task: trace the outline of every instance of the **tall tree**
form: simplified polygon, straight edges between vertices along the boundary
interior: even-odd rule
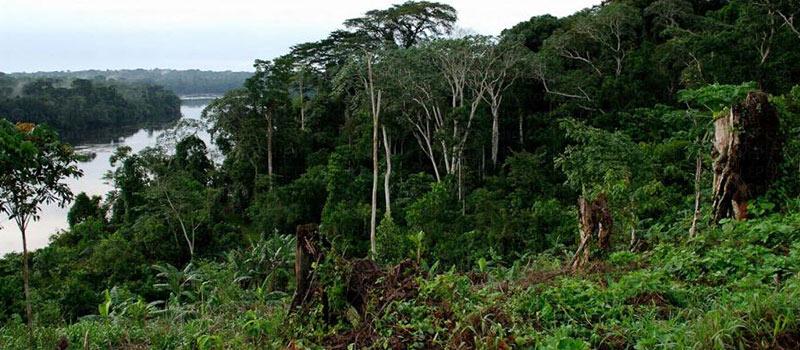
[[[486,37],[466,37],[461,39],[439,40],[409,52],[405,73],[399,74],[408,90],[409,98],[414,104],[414,113],[407,117],[418,143],[431,162],[438,181],[441,181],[439,162],[443,163],[446,174],[456,176],[458,181],[459,199],[463,199],[462,179],[464,162],[464,153],[486,92],[489,77],[486,73],[488,68],[485,58],[490,49]]]
[[[521,50],[521,46],[512,41],[502,41],[490,44],[490,49],[486,54],[483,72],[485,79],[482,79],[486,93],[482,96],[489,105],[492,118],[491,143],[491,158],[493,166],[497,166],[500,136],[500,110],[503,100],[504,94],[508,88],[512,86],[521,73],[520,64],[522,63],[524,51]]]
[[[153,208],[158,208],[158,212],[168,218],[167,222],[172,223],[177,222],[177,229],[181,232],[191,260],[197,253],[197,244],[198,238],[205,228],[211,215],[211,198],[215,188],[209,186],[209,172],[213,169],[213,165],[208,157],[208,153],[205,143],[196,136],[189,136],[179,141],[175,147],[175,154],[171,156],[156,148],[148,148],[138,155],[144,159],[148,172],[148,178],[152,179],[146,191],[146,195]]]
[[[604,5],[585,10],[571,20],[567,26],[557,31],[546,40],[535,65],[535,74],[548,94],[576,102],[583,109],[596,110],[602,101],[598,100],[599,89],[607,78],[616,79],[623,75],[626,60],[638,43],[638,35],[642,22],[638,9],[624,2],[610,2]]]
[[[233,182],[228,190],[236,210],[243,211],[254,197],[254,185],[263,167],[265,150],[265,132],[263,117],[257,113],[253,105],[251,93],[246,89],[238,89],[227,92],[224,96],[213,101],[203,112],[203,117],[211,126],[209,130],[214,143],[225,158],[224,165],[227,169],[226,176]]]
[[[308,94],[310,82],[309,80],[313,73],[306,63],[299,62],[296,66],[293,76],[293,80],[295,85],[297,97],[296,100],[297,108],[299,111],[299,122],[301,131],[305,131],[307,122],[306,117],[306,111],[308,107],[308,101],[306,95]]]
[[[354,99],[356,108],[366,108],[371,121],[371,144],[372,178],[370,225],[370,252],[373,257],[377,254],[376,236],[377,220],[377,203],[379,164],[379,134],[381,130],[380,119],[383,108],[383,89],[376,66],[381,57],[370,43],[364,43],[360,55],[353,56],[350,61],[339,73],[336,78],[336,90],[343,94],[352,93],[348,97]]]
[[[23,281],[26,304],[26,312],[31,348],[33,344],[33,315],[30,297],[29,264],[26,233],[29,223],[39,219],[39,212],[42,205],[54,203],[61,207],[65,206],[72,198],[73,194],[68,186],[63,180],[69,177],[79,177],[83,174],[76,166],[76,156],[71,147],[60,142],[56,133],[46,127],[23,123],[13,125],[4,120],[0,120],[0,140],[3,145],[0,156],[0,211],[14,221],[22,234],[23,252]]]
[[[245,84],[258,111],[264,116],[266,122],[267,140],[267,169],[270,182],[269,188],[272,189],[274,185],[274,174],[273,157],[274,137],[276,122],[276,118],[280,117],[287,112],[287,108],[290,104],[289,95],[289,84],[292,75],[291,68],[293,64],[290,56],[284,56],[274,61],[256,60],[254,65],[256,72]]]
[[[373,53],[364,51],[364,60],[366,67],[366,74],[361,77],[369,102],[369,107],[372,123],[372,154],[373,172],[372,183],[371,206],[370,237],[370,244],[371,252],[374,257],[377,253],[376,242],[377,212],[377,189],[379,166],[378,149],[379,147],[378,134],[380,126],[380,116],[382,105],[382,95],[383,91],[379,88],[376,88],[375,75],[373,69],[375,57]]]
[[[345,26],[353,30],[364,33],[376,42],[381,42],[385,45],[409,48],[424,40],[450,33],[457,19],[456,10],[451,6],[435,2],[423,1],[408,1],[402,4],[398,4],[383,10],[373,10],[368,12],[362,17],[355,18],[345,21]]]

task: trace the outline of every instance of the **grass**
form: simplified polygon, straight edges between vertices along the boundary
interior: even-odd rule
[[[371,289],[361,310],[343,301],[346,289],[328,292],[332,315],[326,316],[321,304],[316,304],[301,314],[289,314],[290,295],[232,283],[234,278],[226,263],[203,263],[198,270],[198,276],[206,276],[206,282],[186,285],[188,294],[204,296],[176,300],[168,313],[163,305],[143,309],[141,303],[113,301],[109,317],[88,317],[75,324],[37,327],[36,334],[38,348],[53,348],[64,337],[73,348],[81,348],[85,340],[90,349],[233,349],[302,348],[509,349],[790,349],[800,345],[800,243],[800,216],[792,215],[765,218],[746,223],[729,222],[692,240],[664,237],[651,249],[643,253],[616,252],[604,260],[596,260],[585,272],[574,274],[560,269],[560,260],[548,255],[536,256],[505,267],[494,264],[481,264],[480,271],[469,272],[416,270],[411,289]],[[0,349],[25,349],[25,327],[18,319],[0,327]],[[399,298],[384,294],[390,291],[405,290]],[[381,277],[375,283],[386,286]]]

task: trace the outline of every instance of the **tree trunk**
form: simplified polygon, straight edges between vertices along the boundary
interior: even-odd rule
[[[377,255],[376,238],[377,214],[377,194],[379,165],[378,162],[378,143],[379,121],[381,105],[381,90],[375,92],[375,87],[373,78],[372,63],[371,57],[367,56],[366,60],[367,66],[367,77],[364,78],[364,85],[369,94],[372,118],[372,149],[373,171],[371,203],[370,240],[370,253],[373,258]]]
[[[524,121],[522,113],[520,113],[519,116],[518,126],[519,138],[520,146],[520,150],[523,151],[525,150],[524,135]]]
[[[192,232],[192,236],[190,239],[186,225],[177,209],[171,199],[165,188],[162,191],[167,202],[173,212],[175,216],[178,221],[187,244],[190,254],[190,260],[193,261],[194,253],[194,228]]]
[[[724,218],[733,217],[738,220],[747,220],[747,206],[749,201],[765,193],[778,175],[778,167],[782,159],[783,139],[780,132],[780,123],[776,109],[768,102],[769,96],[762,92],[750,92],[743,103],[734,105],[728,115],[717,119],[714,123],[715,129],[713,155],[714,161],[714,186],[713,219],[715,224]]]
[[[300,94],[300,129],[301,131],[305,131],[305,118],[304,89],[304,71],[301,71],[300,82],[299,80]]]
[[[267,114],[267,138],[268,168],[269,186],[269,190],[272,191],[273,187],[273,126],[273,119],[271,114]]]
[[[579,230],[580,236],[580,243],[572,259],[571,266],[573,270],[577,270],[588,262],[590,258],[588,244],[591,239],[595,224],[591,208],[591,204],[583,197],[579,197],[578,202]]]
[[[321,239],[318,226],[314,224],[297,225],[296,234],[295,273],[296,287],[291,306],[292,310],[305,305],[312,293],[312,288],[313,272],[312,267],[315,262],[320,262],[323,257]]]
[[[462,211],[462,215],[466,215],[466,198],[464,186],[464,181],[463,166],[462,162],[463,156],[459,156],[458,165],[458,196],[461,203]]]
[[[498,159],[499,143],[499,116],[494,108],[492,108],[493,119],[492,126],[492,146],[491,153],[492,165],[496,167]]]
[[[386,168],[384,178],[384,192],[386,212],[385,215],[391,218],[391,205],[390,186],[390,182],[392,170],[391,148],[385,126],[381,126],[385,153],[386,163]]]
[[[376,229],[377,207],[377,198],[378,176],[379,169],[378,158],[378,122],[377,118],[373,117],[373,128],[372,147],[373,169],[372,194],[371,199],[371,215],[370,238],[370,244],[371,254],[374,258],[377,252],[376,247]]]
[[[581,240],[579,246],[574,254],[570,265],[573,271],[576,271],[586,263],[588,262],[589,258],[589,251],[587,246],[591,236],[583,234],[585,233],[581,229]]]
[[[25,222],[18,219],[17,222],[19,228],[22,236],[23,250],[23,282],[25,301],[26,312],[29,343],[29,348],[33,349],[34,345],[33,322],[32,308],[30,294],[30,283],[29,256],[27,247],[26,226],[27,226]]]
[[[702,157],[699,153],[696,160],[695,179],[695,195],[694,210],[692,222],[691,227],[689,233],[690,237],[695,237],[697,232],[697,223],[701,214],[701,190],[702,168],[703,163],[702,161]]]
[[[610,235],[612,231],[613,221],[607,198],[604,194],[600,194],[594,201],[590,202],[583,197],[578,198],[580,233],[581,241],[572,259],[571,266],[573,270],[577,270],[589,262],[591,254],[589,242],[596,236],[598,248],[602,251],[610,251]]]

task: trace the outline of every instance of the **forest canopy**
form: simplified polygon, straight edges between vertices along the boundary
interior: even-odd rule
[[[252,72],[187,70],[161,69],[126,69],[122,70],[94,70],[17,73],[9,74],[13,77],[24,79],[52,78],[63,79],[71,79],[106,80],[124,83],[137,83],[158,85],[180,96],[186,96],[219,95],[242,85],[244,81],[251,76]]]
[[[32,281],[36,344],[49,347],[59,341],[100,346],[196,349],[240,348],[583,349],[675,348],[679,349],[788,348],[800,347],[800,180],[800,38],[794,20],[800,8],[796,0],[611,0],[563,18],[536,16],[494,36],[458,31],[456,8],[437,2],[411,1],[365,12],[317,41],[297,44],[281,57],[255,59],[253,76],[211,103],[202,113],[222,160],[214,163],[203,140],[188,136],[170,149],[155,147],[136,153],[122,146],[110,160],[116,168],[107,177],[115,189],[102,199],[79,195],[70,213],[70,228],[52,238],[51,245],[32,253]],[[0,346],[20,347],[26,344],[19,256],[13,253],[0,261],[0,318]]]
[[[26,122],[50,125],[68,140],[80,140],[85,134],[111,128],[121,128],[163,123],[174,121],[180,118],[180,99],[173,93],[157,85],[109,82],[104,80],[89,80],[81,79],[65,80],[45,78],[30,80],[18,80],[0,73],[0,115],[12,122]]]

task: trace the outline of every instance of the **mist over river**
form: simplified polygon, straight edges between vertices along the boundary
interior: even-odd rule
[[[77,179],[71,178],[66,180],[75,195],[84,192],[91,196],[97,195],[102,196],[112,190],[112,186],[104,179],[105,174],[112,169],[109,159],[117,147],[125,145],[131,147],[135,153],[147,147],[156,145],[161,135],[168,132],[175,131],[176,124],[141,128],[126,131],[124,136],[118,136],[106,131],[98,135],[86,135],[85,141],[75,142],[74,146],[77,152],[95,154],[94,158],[86,162],[78,163],[78,167],[83,171],[83,176]],[[67,219],[70,204],[63,208],[54,204],[42,206],[40,213],[40,220],[29,224],[27,235],[28,249],[31,251],[48,245],[50,236],[62,230],[68,228]],[[22,241],[20,233],[14,221],[2,216],[0,220],[0,256],[10,252],[22,252]],[[199,120],[203,109],[212,101],[212,97],[182,99],[181,106],[182,120]],[[203,130],[196,134],[209,145],[210,136]]]

